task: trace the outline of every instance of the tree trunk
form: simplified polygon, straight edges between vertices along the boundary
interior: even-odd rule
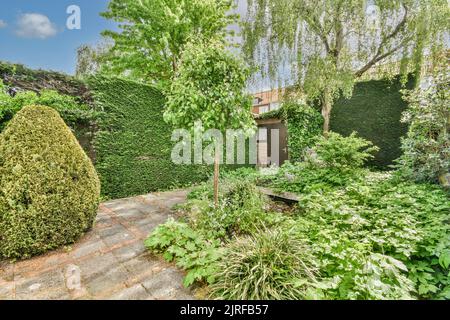
[[[216,208],[218,207],[219,199],[219,153],[217,149],[215,153],[214,170],[214,203]]]
[[[323,134],[326,138],[327,137],[330,130],[330,120],[332,105],[332,101],[331,96],[328,90],[325,90],[322,101],[322,115],[324,119],[323,130]]]

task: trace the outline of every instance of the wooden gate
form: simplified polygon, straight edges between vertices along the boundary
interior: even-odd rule
[[[266,119],[262,120],[257,120],[258,127],[257,146],[257,165],[260,167],[266,167],[274,165],[279,166],[283,165],[288,160],[287,129],[284,123],[279,119]]]

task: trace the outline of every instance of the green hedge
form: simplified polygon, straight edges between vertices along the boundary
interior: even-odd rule
[[[398,78],[391,81],[387,80],[379,81],[359,82],[355,87],[353,96],[349,99],[342,98],[336,102],[333,108],[331,118],[331,130],[345,136],[350,135],[353,131],[357,131],[359,136],[371,141],[381,149],[369,164],[378,168],[386,169],[393,164],[393,160],[398,158],[401,154],[401,137],[405,135],[407,131],[407,125],[400,123],[401,115],[407,108],[407,103],[402,100],[402,96],[400,92],[402,86]],[[407,88],[412,88],[414,83],[412,77],[406,85]]]
[[[0,257],[15,258],[26,258],[76,241],[83,233],[91,228],[97,213],[100,193],[100,184],[93,165],[80,146],[75,137],[56,111],[52,108],[39,106],[27,106],[20,110],[0,135]]]
[[[172,130],[163,120],[164,97],[161,93],[152,87],[128,80],[100,77],[94,77],[87,81],[94,98],[97,110],[102,109],[105,113],[98,122],[98,132],[95,139],[95,147],[97,156],[96,167],[102,183],[102,194],[107,197],[116,198],[132,196],[175,187],[189,185],[206,179],[209,175],[209,168],[204,166],[176,165],[171,161],[171,153],[173,145],[171,141]]]

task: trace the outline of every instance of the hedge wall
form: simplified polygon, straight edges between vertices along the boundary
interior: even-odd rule
[[[407,131],[407,125],[400,123],[401,115],[407,108],[407,103],[402,100],[402,96],[400,92],[402,86],[398,78],[391,81],[387,80],[363,82],[359,83],[355,86],[353,97],[349,99],[343,98],[336,102],[333,108],[331,118],[331,130],[344,135],[350,135],[352,131],[357,131],[360,136],[371,141],[381,149],[369,164],[381,169],[386,169],[393,164],[393,160],[397,158],[401,155],[401,136],[405,135]],[[412,89],[414,82],[411,77],[409,81],[405,86]]]
[[[174,187],[187,185],[204,180],[209,176],[209,169],[203,166],[175,165],[170,158],[173,145],[171,141],[172,129],[164,122],[162,109],[164,105],[164,98],[160,92],[149,86],[127,80],[96,77],[88,80],[88,85],[93,96],[96,107],[103,109],[104,114],[98,122],[98,132],[94,142],[97,155],[96,166],[102,185],[102,194],[111,198],[119,198],[142,194]]]

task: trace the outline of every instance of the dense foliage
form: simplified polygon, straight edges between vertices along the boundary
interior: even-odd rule
[[[281,169],[278,175],[270,184],[275,188],[281,190],[300,193],[320,190],[325,191],[330,190],[344,186],[350,182],[359,181],[367,170],[363,168],[364,163],[369,159],[373,157],[373,153],[379,149],[371,144],[371,142],[356,136],[356,133],[352,133],[349,137],[344,137],[334,132],[330,132],[327,139],[322,136],[316,139],[315,145],[306,152],[304,158],[304,162],[292,164],[288,162]]]
[[[192,264],[201,268],[195,273],[207,275],[208,281],[199,276],[200,283],[208,283],[210,297],[229,299],[450,299],[450,207],[449,194],[437,186],[400,181],[392,173],[373,173],[361,167],[374,149],[369,142],[353,135],[347,138],[331,133],[329,141],[319,140],[313,149],[315,158],[302,163],[287,164],[276,174],[257,174],[254,170],[244,169],[223,175],[225,187],[221,194],[221,200],[230,210],[213,207],[211,190],[203,185],[194,189],[183,209],[183,224],[191,232],[205,237],[192,251],[198,251],[210,246],[207,239],[215,239],[213,249],[216,254],[209,264],[202,258],[197,265],[193,259]],[[268,183],[279,190],[295,192],[299,195],[299,204],[293,209],[281,214],[272,212],[272,203],[261,200],[254,183]],[[168,238],[160,235],[163,225],[149,237],[153,243],[158,243]],[[156,251],[171,256],[167,251],[156,247]],[[177,260],[185,256],[182,250]],[[172,237],[183,231],[175,231]]]
[[[39,92],[45,90],[54,90],[63,95],[69,95],[77,98],[82,103],[90,104],[91,100],[90,95],[87,88],[83,82],[69,75],[52,71],[31,69],[21,64],[13,64],[1,61],[0,62],[0,79],[7,85],[21,90]]]
[[[0,257],[25,258],[74,242],[93,225],[99,203],[100,185],[94,167],[67,126],[55,110],[47,107],[35,106],[28,106],[19,111],[0,135]]]
[[[208,39],[212,37],[219,37],[225,41],[225,36],[231,32],[225,28],[236,21],[236,16],[229,13],[233,6],[233,0],[153,0],[149,1],[119,0],[111,0],[108,5],[108,9],[103,16],[119,23],[120,32],[109,30],[102,34],[113,41],[112,51],[104,57],[103,69],[114,74],[126,74],[134,79],[140,79],[150,84],[154,84],[162,88],[170,85],[170,81],[178,69],[182,52],[190,37],[199,36]]]
[[[342,171],[348,169],[359,168],[363,166],[367,160],[373,158],[372,153],[377,152],[379,148],[371,144],[373,143],[357,136],[354,131],[349,137],[344,137],[334,132],[330,132],[327,137],[320,137],[312,149],[317,158],[316,161],[320,166],[324,166],[328,168],[335,168]]]
[[[188,271],[184,281],[186,287],[191,285],[195,282],[202,282],[212,283],[216,280],[217,268],[216,262],[221,258],[221,250],[218,249],[218,240],[208,240],[205,236],[191,228],[188,224],[171,219],[163,225],[159,226],[145,242],[146,247],[157,253],[162,253],[165,260],[170,262],[175,260],[178,266]]]
[[[430,88],[418,88],[407,93],[406,98],[409,103],[409,106],[403,117],[403,122],[409,124],[409,129],[407,135],[402,140],[402,149],[403,153],[398,162],[398,166],[400,173],[404,178],[419,181],[437,182],[441,175],[450,173],[450,82],[448,69],[436,75]]]
[[[95,113],[86,105],[81,103],[75,98],[71,96],[59,94],[57,91],[51,90],[43,90],[38,94],[33,91],[20,91],[13,97],[6,92],[6,86],[0,81],[0,132],[6,125],[22,107],[29,105],[44,105],[52,108],[59,112],[67,124],[73,127],[78,124],[83,123],[88,123],[95,118]]]
[[[224,44],[219,39],[207,40],[195,38],[185,46],[179,68],[167,94],[167,104],[164,114],[165,120],[178,128],[193,128],[196,121],[201,121],[204,130],[215,129],[223,132],[227,129],[239,129],[248,130],[253,128],[255,124],[250,111],[251,105],[250,97],[244,93],[249,71],[244,62],[236,55],[228,51]]]
[[[299,83],[298,87],[306,93],[310,99],[316,98],[320,101],[324,118],[324,132],[329,131],[330,115],[334,102],[341,96],[350,97],[356,80],[369,72],[381,73],[380,63],[387,65],[386,71],[391,75],[413,71],[419,76],[426,54],[428,61],[438,62],[440,50],[445,50],[445,36],[447,29],[449,8],[446,0],[407,1],[377,0],[370,2],[363,0],[338,0],[334,1],[320,0],[275,0],[261,1],[251,0],[249,4],[249,12],[244,33],[245,44],[244,49],[250,59],[261,66],[260,70],[275,81],[287,78],[288,83]],[[279,67],[289,65],[289,74],[280,74]],[[401,55],[401,63],[397,63]]]
[[[210,237],[225,241],[230,239],[234,236],[242,234],[249,234],[256,231],[260,227],[267,221],[267,216],[263,209],[266,199],[260,194],[255,185],[246,180],[235,178],[225,178],[220,191],[220,200],[219,205],[215,207],[211,207],[210,203],[212,196],[211,188],[205,184],[201,186],[190,195],[191,202],[187,205],[190,210],[189,220],[192,226],[197,229],[201,230]]]
[[[118,198],[147,193],[153,191],[188,185],[207,179],[210,170],[204,166],[174,165],[171,159],[172,144],[171,139],[172,128],[163,121],[163,111],[165,100],[162,94],[155,88],[131,81],[104,77],[97,77],[89,79],[89,86],[92,92],[96,106],[103,111],[103,115],[98,121],[98,132],[95,139],[95,147],[97,156],[96,167],[102,183],[102,194],[107,197]]]
[[[319,141],[315,147],[317,157],[311,162],[285,165],[271,184],[279,190],[301,194],[297,218],[289,223],[307,243],[311,245],[319,263],[323,283],[327,285],[317,292],[319,298],[336,299],[399,299],[419,297],[424,298],[448,298],[449,288],[448,266],[450,255],[450,203],[448,193],[436,187],[398,181],[389,174],[375,174],[361,168],[364,158],[368,157],[368,150],[360,147],[369,145],[366,141],[353,137],[343,138],[331,133],[330,139],[324,143]]]
[[[161,253],[169,261],[175,260],[179,266],[188,271],[185,281],[185,285],[190,285],[195,281],[212,284],[216,281],[219,269],[218,264],[224,254],[224,250],[221,246],[237,236],[248,235],[267,225],[272,225],[276,222],[275,218],[264,213],[265,198],[260,194],[254,185],[245,179],[239,179],[232,174],[232,176],[224,178],[221,190],[219,205],[215,206],[213,202],[213,193],[209,183],[205,183],[195,188],[189,197],[189,201],[180,208],[181,213],[185,213],[179,222],[169,221],[155,229],[145,243],[148,248],[154,252]]]
[[[449,298],[449,259],[450,233],[449,216],[450,208],[448,195],[436,187],[395,182],[389,175],[369,174],[364,177],[364,181],[349,184],[345,187],[327,193],[317,192],[302,195],[299,207],[299,218],[293,223],[299,235],[305,238],[312,247],[319,263],[323,282],[330,284],[321,291],[323,298],[342,299],[401,299],[418,297],[425,298]]]

